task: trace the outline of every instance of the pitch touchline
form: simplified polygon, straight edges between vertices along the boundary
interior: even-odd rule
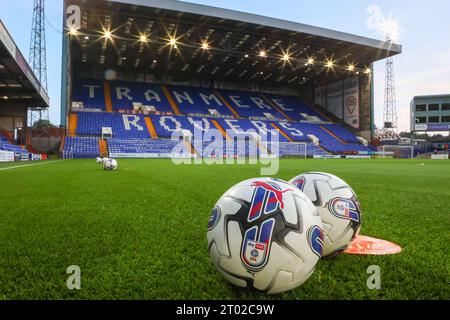
[[[8,167],[4,168],[0,168],[0,171],[13,169],[18,168],[32,166],[40,165],[45,164],[57,162],[62,161],[60,160],[53,160],[55,161],[40,162],[42,163],[28,164],[23,165]]]

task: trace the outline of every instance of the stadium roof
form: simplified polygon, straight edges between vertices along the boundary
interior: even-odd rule
[[[45,108],[49,108],[49,98],[46,92],[42,87],[33,72],[15,43],[1,20],[0,21],[0,99],[4,100],[19,101],[25,103],[30,107]]]
[[[421,95],[415,96],[414,95],[413,100],[418,99],[427,99],[431,98],[442,99],[450,99],[450,94],[436,94],[434,95]]]
[[[225,9],[171,0],[113,0],[102,2],[87,2],[80,0],[66,0],[66,4],[78,4],[83,12],[81,28],[73,35],[72,58],[77,68],[96,68],[100,67],[160,75],[171,75],[178,78],[187,78],[192,77],[256,83],[268,85],[284,85],[297,86],[313,81],[318,83],[342,78],[358,72],[367,72],[372,62],[400,53],[402,47],[389,41],[381,41],[350,34],[293,22]]]

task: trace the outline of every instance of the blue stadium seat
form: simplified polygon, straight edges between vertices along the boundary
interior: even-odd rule
[[[99,156],[100,152],[99,147],[99,139],[94,137],[66,137],[64,147],[64,153],[69,156],[73,156],[73,158],[93,158]]]
[[[300,114],[307,114],[307,115],[316,117],[322,121],[328,121],[326,118],[316,111],[311,107],[304,103],[300,98],[293,96],[287,96],[268,94],[263,95],[270,100],[270,101],[276,105],[288,116],[295,121],[302,120],[306,120],[306,118]]]
[[[104,86],[102,81],[96,80],[76,80],[73,89],[73,95],[72,100],[75,102],[83,102],[84,108],[91,108],[105,110],[105,103]]]
[[[220,90],[221,95],[223,96],[236,111],[240,116],[245,117],[249,117],[268,118],[265,113],[271,114],[274,118],[282,120],[286,118],[274,108],[257,93],[253,93],[241,91]]]
[[[135,154],[153,154],[161,156],[170,156],[177,145],[179,146],[179,141],[174,141],[166,139],[153,140],[151,139],[132,139],[108,138],[108,147],[110,154],[122,153]],[[183,148],[181,150],[183,155],[186,155],[190,154],[190,150]]]
[[[260,135],[262,140],[272,140],[271,134],[266,136],[269,130],[274,132],[277,130],[272,126],[270,121],[255,120],[243,119],[217,119],[218,123],[227,131],[232,131],[235,135],[241,132],[246,132],[253,131]],[[288,140],[282,135],[278,133],[278,138],[280,142],[287,142]]]
[[[323,126],[341,139],[346,142],[353,143],[359,143],[359,142],[356,136],[345,128],[337,124],[324,124]]]
[[[133,110],[133,102],[138,103],[142,103],[142,105],[154,106],[158,112],[173,112],[169,102],[163,92],[161,86],[153,84],[143,83],[138,83],[119,81],[112,81],[110,84],[111,97],[113,108],[113,110]]]
[[[302,123],[293,122],[289,124],[298,131],[300,131],[306,136],[309,134],[316,136],[320,140],[320,145],[330,152],[339,153],[348,152],[367,151],[371,151],[370,149],[360,144],[350,143],[345,144],[340,141],[328,133],[317,124]],[[291,135],[293,134],[288,131],[285,132]]]
[[[0,139],[0,150],[9,151],[15,152],[15,153],[23,155],[28,154],[28,153],[27,149],[25,149],[19,146],[15,145],[12,144],[8,142],[7,138],[3,137],[3,139]]]
[[[167,86],[168,89],[178,106],[181,112],[186,115],[210,115],[209,109],[215,109],[221,116],[233,116],[233,113],[229,110],[212,89],[198,88],[175,86]]]
[[[122,138],[150,138],[150,134],[148,131],[143,115],[123,114],[119,113],[89,112],[78,112],[76,134],[83,136],[101,136],[102,132],[102,127],[111,127],[113,132],[113,137]]]
[[[159,137],[170,138],[174,132],[180,134],[182,130],[188,130],[194,134],[196,129],[202,132],[215,128],[214,126],[208,118],[191,117],[183,116],[167,116],[149,115],[152,121],[156,131]]]

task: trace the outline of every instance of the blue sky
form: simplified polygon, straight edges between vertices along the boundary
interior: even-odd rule
[[[392,17],[398,20],[401,31],[399,43],[403,45],[403,53],[395,58],[395,68],[399,122],[400,130],[409,129],[409,103],[414,95],[450,93],[450,25],[449,21],[450,1],[444,0],[331,0],[191,0],[191,2],[237,10],[294,21],[380,39],[384,38],[381,33],[367,26],[369,15],[366,10],[372,5],[378,6],[384,17]],[[50,118],[53,123],[59,123],[61,68],[61,34],[63,15],[62,0],[46,0],[47,34],[48,89],[51,100]],[[28,57],[30,38],[33,0],[2,0],[2,8],[0,18],[6,25],[24,56]],[[375,63],[375,123],[381,126],[382,120],[384,89],[384,61]]]

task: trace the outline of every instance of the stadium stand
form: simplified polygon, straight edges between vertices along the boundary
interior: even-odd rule
[[[219,129],[224,140],[235,138],[246,139],[271,140],[267,130],[276,130],[280,133],[278,137],[280,142],[279,152],[281,156],[297,155],[300,149],[309,156],[348,153],[366,152],[372,150],[360,144],[357,137],[340,124],[331,123],[325,116],[306,104],[298,97],[256,93],[232,90],[217,90],[180,86],[166,86],[144,83],[135,83],[119,81],[104,82],[92,80],[78,81],[74,96],[87,109],[75,113],[72,117],[75,139],[67,139],[63,150],[72,150],[75,157],[92,157],[98,155],[98,139],[102,136],[102,127],[111,127],[113,136],[108,141],[109,153],[164,154],[178,142],[169,140],[175,132],[179,137],[189,131],[194,134],[195,128],[204,133],[211,129]],[[208,149],[206,144],[196,145],[203,157],[221,157],[227,150],[226,144],[213,150]],[[236,145],[231,153],[237,156],[247,156],[249,151]],[[142,106],[151,106],[152,109],[144,114],[134,111],[136,104]],[[105,105],[109,99],[112,104],[112,112],[92,112],[108,109]],[[77,140],[76,137],[95,137],[94,139]],[[258,134],[259,139],[253,134],[249,137],[249,129]],[[272,148],[269,142],[268,149]]]

